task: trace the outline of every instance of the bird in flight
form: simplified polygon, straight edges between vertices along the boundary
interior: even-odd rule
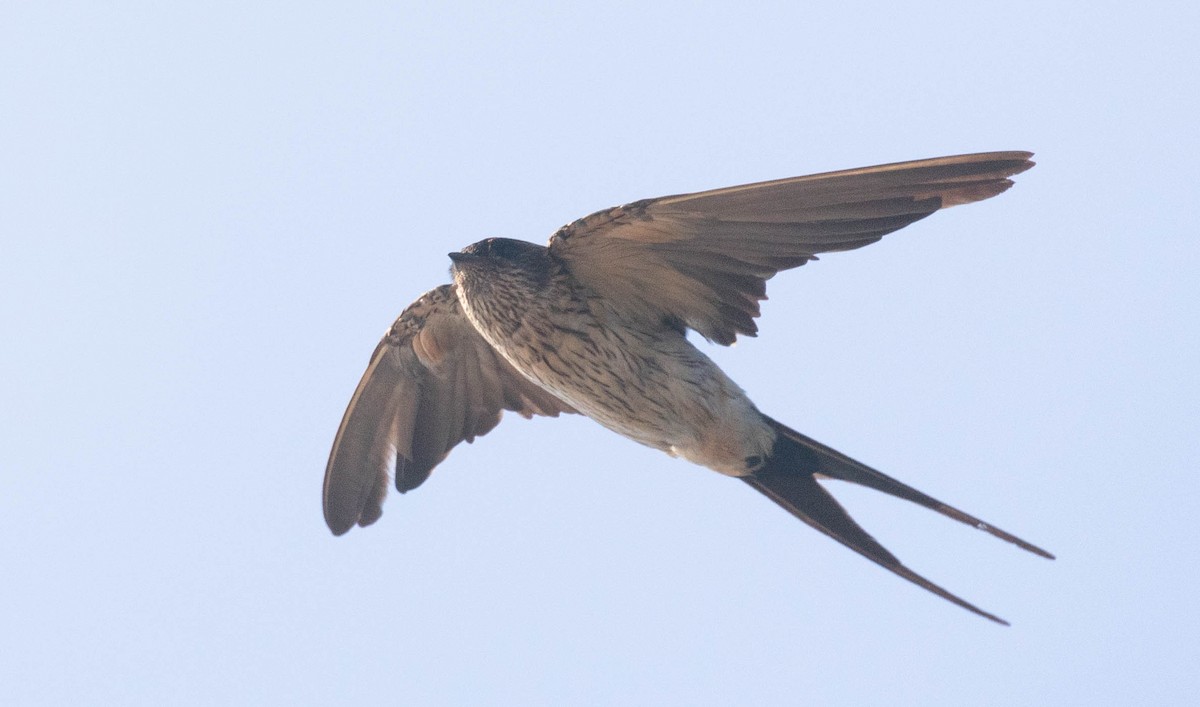
[[[686,338],[689,328],[717,345],[732,345],[738,335],[755,336],[766,281],[780,271],[801,266],[822,253],[860,248],[941,209],[994,197],[1013,185],[1009,178],[1034,166],[1029,152],[995,152],[928,159],[812,175],[639,201],[595,213],[558,229],[545,247],[521,240],[487,238],[450,255],[452,282],[427,292],[401,313],[375,350],[337,431],[327,466],[323,491],[324,517],[335,536],[378,520],[391,477],[401,494],[420,486],[454,446],[490,432],[507,409],[528,418],[580,412],[625,437],[741,480],[807,524],[912,583],[992,621],[1007,623],[913,572],[856,523],[818,481],[836,479],[859,484],[918,504],[1050,559],[1052,554],[973,516],[937,500],[792,429],[759,411],[739,386]]]

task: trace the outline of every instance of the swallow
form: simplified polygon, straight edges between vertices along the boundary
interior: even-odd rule
[[[732,345],[738,336],[755,336],[767,280],[783,270],[799,267],[825,253],[862,248],[941,209],[991,198],[1009,189],[1012,177],[1032,167],[1031,153],[1012,151],[951,156],[812,175],[638,201],[598,212],[560,228],[546,246],[505,238],[487,238],[450,254],[452,282],[430,290],[401,313],[376,348],[348,406],[333,443],[323,484],[324,518],[335,536],[377,521],[390,483],[402,494],[422,484],[456,444],[487,434],[508,410],[525,417],[580,413],[624,437],[743,481],[805,523],[901,577],[973,613],[1007,626],[1007,622],[916,574],[859,526],[819,481],[825,478],[847,481],[913,502],[1051,560],[1051,553],[927,495],[798,432],[759,411],[742,389],[686,337],[690,329],[714,344]]]

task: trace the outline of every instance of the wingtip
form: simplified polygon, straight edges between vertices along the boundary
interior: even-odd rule
[[[330,531],[335,537],[339,537],[347,533],[354,525],[354,523],[346,523],[326,517],[326,524]]]
[[[1021,155],[1021,163],[1011,172],[1010,176],[1014,176],[1022,173],[1034,167],[1037,163],[1031,159],[1034,153],[1030,152],[1020,152],[1016,154]]]

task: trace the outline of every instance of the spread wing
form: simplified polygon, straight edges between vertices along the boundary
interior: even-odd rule
[[[503,410],[512,410],[528,418],[535,414],[551,416],[575,410],[520,375],[477,332],[461,310],[454,288],[446,284],[425,294],[402,313],[378,345],[346,411],[334,441],[326,471],[323,496],[325,520],[335,535],[343,534],[356,524],[366,526],[378,519],[387,490],[389,470],[394,468],[396,488],[402,493],[419,486],[456,444],[486,434],[499,423]]]
[[[765,281],[781,270],[801,266],[821,253],[859,248],[943,208],[985,199],[1001,193],[1013,184],[1008,178],[1033,166],[1029,152],[998,152],[946,157],[819,174],[641,201],[595,213],[560,229],[550,240],[549,249],[582,281],[609,300],[623,303],[629,315],[681,323],[720,344],[732,344],[738,334],[755,335],[760,300],[765,299]]]

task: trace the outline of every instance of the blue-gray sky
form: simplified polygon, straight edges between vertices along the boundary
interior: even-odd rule
[[[768,4],[443,5],[398,3],[8,3],[0,7],[0,508],[0,702],[7,704],[666,704],[1171,704],[1197,693],[1197,562],[1200,251],[1197,235],[1197,7],[1186,3]],[[585,419],[507,420],[489,436],[455,450],[420,490],[390,498],[378,525],[333,539],[320,518],[320,481],[333,432],[378,336],[415,296],[447,279],[447,252],[489,235],[543,240],[563,222],[632,199],[884,162],[994,149],[1033,149],[1039,165],[1001,198],[939,214],[859,252],[836,254],[771,280],[759,337],[711,353],[771,416],[1059,554],[1050,563],[918,508],[843,485],[832,488],[867,528],[915,569],[1015,624],[1005,630],[930,596],[813,532],[743,485],[619,438]]]

